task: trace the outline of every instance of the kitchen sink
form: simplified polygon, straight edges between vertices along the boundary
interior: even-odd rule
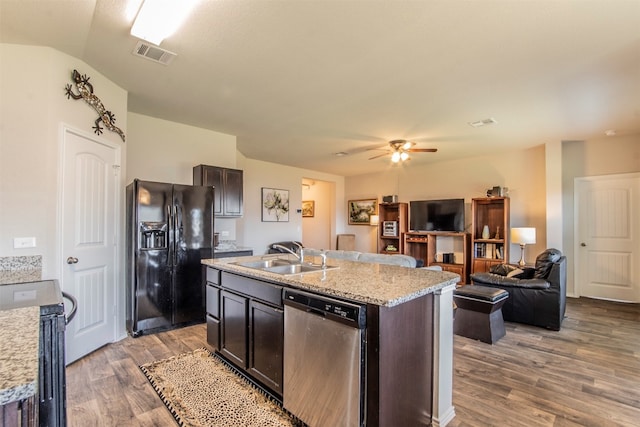
[[[265,271],[282,275],[291,275],[308,273],[332,269],[338,268],[338,266],[332,266],[328,265],[323,268],[321,265],[301,263],[297,260],[290,260],[277,258],[275,259],[268,259],[255,261],[241,262],[237,262],[232,264],[244,267]]]
[[[285,275],[290,275],[307,273],[320,271],[337,268],[337,266],[325,266],[325,268],[319,265],[303,264],[298,263],[296,264],[284,265],[267,268],[264,269],[264,271],[268,271],[274,273]]]
[[[296,260],[290,260],[284,259],[277,258],[273,259],[268,259],[255,261],[241,262],[234,263],[234,264],[245,267],[249,268],[258,269],[266,269],[279,266],[287,266],[300,263]]]

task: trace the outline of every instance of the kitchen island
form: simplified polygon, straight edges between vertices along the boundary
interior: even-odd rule
[[[293,257],[278,255],[202,260],[206,267],[208,341],[213,349],[255,379],[277,398],[282,395],[281,369],[270,371],[279,360],[282,365],[282,295],[285,290],[298,290],[362,305],[366,312],[365,347],[363,359],[362,422],[367,426],[418,425],[445,426],[455,415],[452,403],[453,314],[452,293],[460,276],[452,273],[368,263],[329,259],[328,264],[333,268],[301,274],[284,275],[240,265],[256,261],[287,258],[294,262]],[[262,342],[269,343],[268,352],[256,345]],[[313,262],[320,263],[320,257],[314,257]],[[254,307],[258,307],[254,317]]]

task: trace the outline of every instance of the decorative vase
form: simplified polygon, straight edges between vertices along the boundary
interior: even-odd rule
[[[489,239],[490,237],[490,233],[488,225],[484,225],[482,233],[482,238],[485,239]]]

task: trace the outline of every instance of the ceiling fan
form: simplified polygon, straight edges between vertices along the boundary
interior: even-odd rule
[[[409,153],[422,152],[436,152],[438,149],[430,148],[411,148],[416,144],[410,141],[404,140],[393,140],[388,143],[391,149],[387,151],[387,153],[382,154],[369,158],[369,160],[374,159],[391,154],[391,159],[393,163],[397,163],[401,161],[405,161],[410,159]]]

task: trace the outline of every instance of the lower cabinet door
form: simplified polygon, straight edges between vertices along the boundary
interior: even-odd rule
[[[282,395],[283,361],[284,313],[282,309],[274,307],[252,300],[249,305],[250,313],[249,342],[249,373],[277,394]]]
[[[248,314],[248,298],[234,293],[223,290],[221,293],[221,316],[222,320],[220,352],[239,367],[247,369],[248,365],[247,348],[248,350],[247,336]]]
[[[220,349],[220,321],[211,316],[212,315],[207,314],[206,318],[207,328],[207,342],[209,345],[211,350],[215,351]]]

